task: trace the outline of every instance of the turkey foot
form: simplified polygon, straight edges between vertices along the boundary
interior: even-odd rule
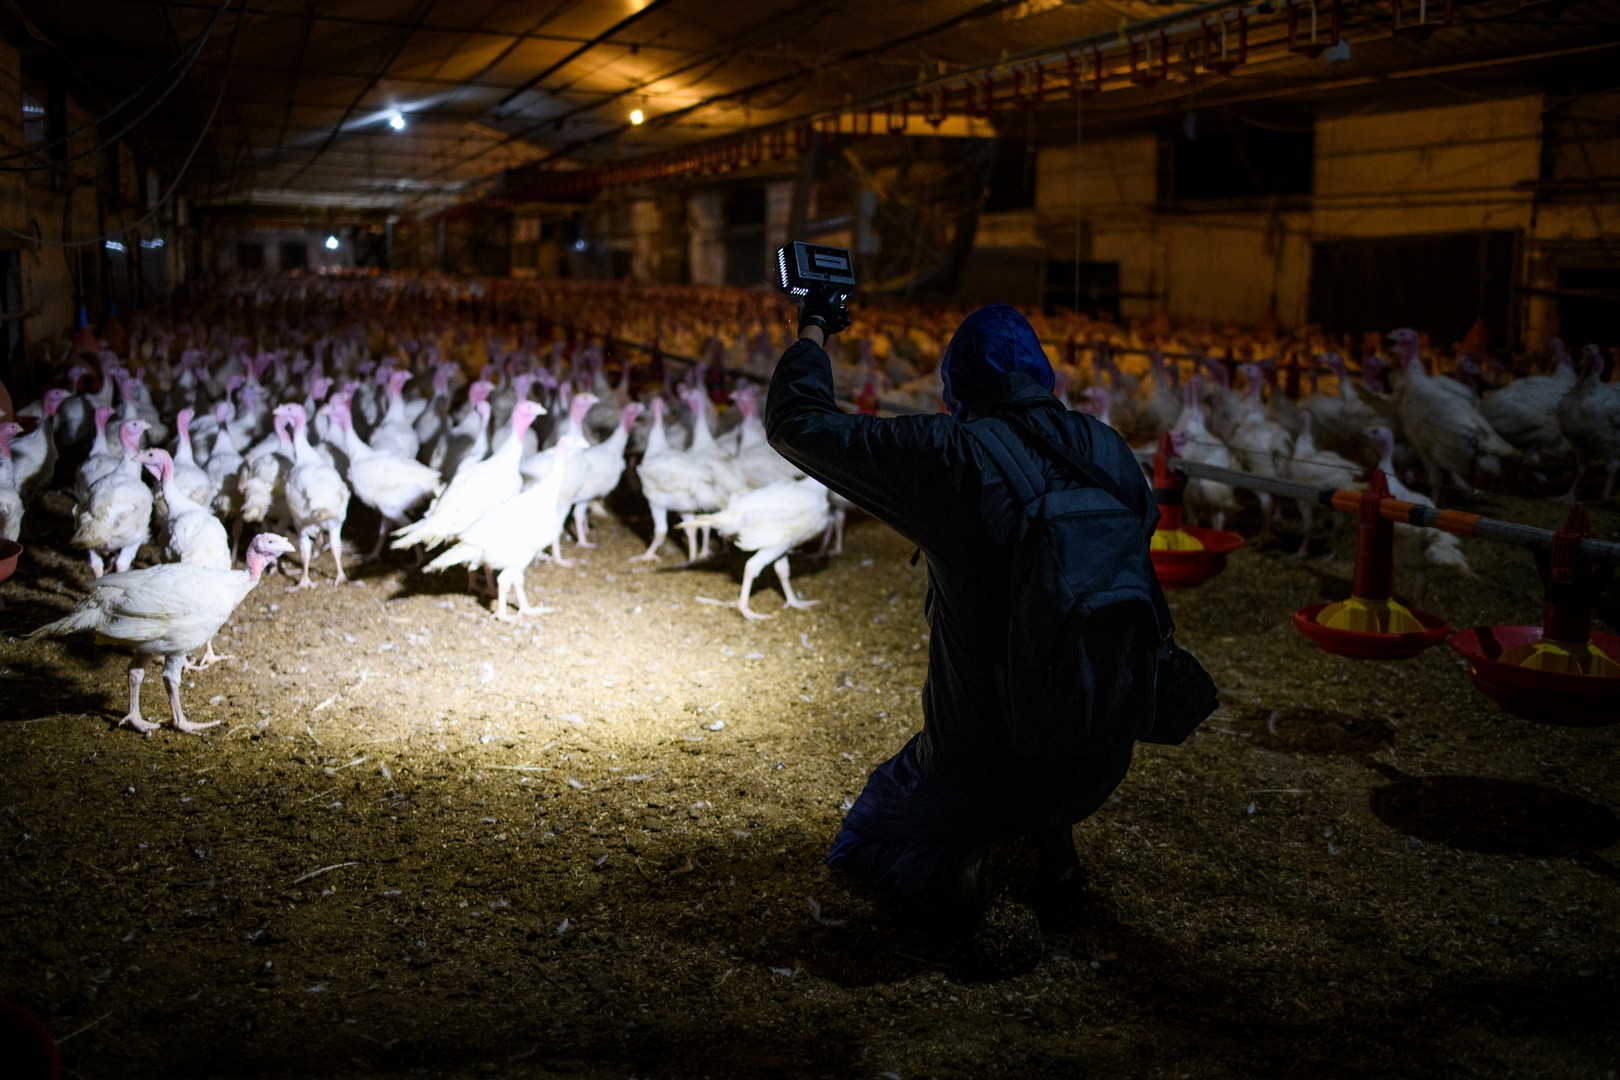
[[[204,655],[195,662],[187,661],[186,670],[204,670],[216,663],[237,658],[232,654],[219,654],[214,651],[211,638],[207,645]]]
[[[141,714],[139,704],[139,691],[144,678],[144,667],[139,666],[139,656],[132,661],[128,671],[128,681],[130,697],[129,712],[118,721],[117,727],[128,726],[149,738],[161,725],[144,719]]]
[[[199,724],[186,720],[180,700],[180,675],[184,665],[184,656],[171,656],[164,662],[163,679],[169,702],[174,725],[177,730],[186,733],[198,733],[215,726],[223,721],[219,720]]]
[[[800,610],[805,610],[819,603],[819,600],[807,600],[798,596],[792,588],[790,579],[788,558],[784,555],[774,562],[773,566],[784,592],[784,606]]]

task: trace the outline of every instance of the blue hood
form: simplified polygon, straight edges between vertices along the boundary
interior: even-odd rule
[[[1018,371],[1033,379],[1049,392],[1054,388],[1054,374],[1036,335],[1026,318],[1014,308],[1000,303],[981,307],[964,319],[947,346],[941,365],[944,402],[952,414],[959,414],[964,404],[973,404],[999,385],[1005,375]]]

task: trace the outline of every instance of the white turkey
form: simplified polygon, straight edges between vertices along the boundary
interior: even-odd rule
[[[53,388],[46,391],[40,404],[39,424],[35,429],[14,439],[11,448],[16,471],[16,486],[24,505],[29,505],[51,481],[58,457],[56,440],[57,416],[61,404],[70,397],[69,391],[61,388]]]
[[[1201,378],[1193,375],[1182,387],[1184,407],[1170,433],[1174,452],[1190,461],[1226,469],[1234,468],[1232,456],[1226,445],[1207,429],[1200,400]],[[1187,481],[1183,497],[1190,521],[1208,521],[1217,531],[1224,528],[1226,514],[1237,509],[1234,489],[1228,484],[1197,478]]]
[[[416,432],[409,409],[403,397],[403,388],[410,376],[408,371],[397,370],[390,372],[386,386],[387,408],[379,424],[372,430],[368,442],[376,451],[414,460],[420,448],[420,441]]]
[[[489,452],[489,432],[491,407],[487,399],[493,387],[489,382],[480,379],[468,388],[468,403],[464,414],[454,423],[442,444],[445,448],[443,459],[436,465],[445,481],[452,480],[462,466],[484,460]]]
[[[113,413],[112,407],[102,406],[96,409],[92,420],[94,433],[88,454],[77,470],[72,493],[76,505],[88,502],[90,488],[99,480],[115,471],[126,459],[127,453],[114,428],[114,438],[108,439],[107,427]]]
[[[654,523],[654,535],[648,549],[632,561],[655,560],[668,532],[668,513],[672,510],[684,516],[718,510],[748,486],[736,468],[718,449],[704,416],[705,395],[701,389],[682,392],[694,414],[692,444],[688,450],[678,450],[669,445],[663,422],[662,399],[653,402],[654,422],[644,457],[636,471],[651,511]],[[700,552],[695,529],[687,532],[689,562],[708,555],[708,529],[702,529],[704,542]]]
[[[1502,387],[1485,393],[1479,409],[1491,427],[1522,454],[1528,464],[1538,471],[1561,464],[1571,456],[1572,448],[1559,423],[1558,410],[1560,401],[1576,385],[1577,377],[1574,362],[1559,340],[1554,339],[1551,345],[1557,367],[1553,374],[1521,376]]]
[[[1430,376],[1425,369],[1419,350],[1419,336],[1414,330],[1402,328],[1389,334],[1401,377],[1393,398],[1404,436],[1424,464],[1432,495],[1438,504],[1441,489],[1449,482],[1464,490],[1473,490],[1468,475],[1476,469],[1492,476],[1500,476],[1502,460],[1518,453],[1493,430],[1475,403],[1471,389],[1455,380]]]
[[[363,558],[370,560],[378,557],[390,532],[404,524],[411,512],[428,499],[443,490],[444,484],[436,470],[415,460],[376,450],[354,433],[349,403],[345,397],[338,396],[325,408],[334,423],[349,460],[348,482],[355,496],[379,513],[379,525],[377,539],[373,550]]]
[[[626,452],[630,431],[644,408],[639,402],[630,401],[621,406],[619,424],[607,438],[580,453],[565,483],[562,498],[571,505],[575,538],[578,545],[587,548],[595,547],[587,537],[588,513],[593,503],[608,496],[618,487],[626,465]]]
[[[1287,480],[1320,489],[1349,487],[1361,472],[1360,466],[1337,453],[1317,446],[1314,437],[1314,415],[1308,408],[1299,411],[1300,432],[1295,440],[1285,473]],[[1296,503],[1302,519],[1302,539],[1296,556],[1304,557],[1308,552],[1316,504],[1313,499],[1296,499]],[[1332,515],[1335,525],[1339,515],[1335,510]],[[1335,553],[1330,541],[1329,556]],[[1330,535],[1331,542],[1336,529]]]
[[[191,498],[194,502],[205,505],[211,502],[215,490],[209,473],[196,463],[190,430],[195,411],[188,407],[181,410],[176,416],[176,433],[172,458],[174,486]]]
[[[1578,457],[1576,474],[1566,499],[1574,501],[1586,469],[1594,459],[1607,474],[1600,501],[1607,501],[1613,496],[1617,477],[1620,472],[1620,385],[1602,382],[1605,361],[1601,348],[1589,344],[1583,351],[1579,380],[1560,400],[1557,413],[1561,428],[1575,449]]]
[[[1265,477],[1278,478],[1285,476],[1293,448],[1293,439],[1285,427],[1269,418],[1261,397],[1264,380],[1259,365],[1245,364],[1242,369],[1246,379],[1246,390],[1238,420],[1227,439],[1227,444],[1240,469]],[[1261,542],[1270,540],[1275,500],[1266,492],[1255,492],[1261,508]]]
[[[15,542],[19,540],[24,511],[24,503],[17,486],[17,473],[11,448],[14,437],[22,431],[22,426],[14,421],[0,422],[0,539]]]
[[[744,384],[731,395],[742,418],[738,428],[738,442],[734,457],[734,464],[748,486],[752,488],[763,487],[779,481],[798,479],[804,473],[768,444],[763,423],[759,415],[758,389],[752,384]]]
[[[94,633],[99,643],[113,643],[134,648],[128,671],[129,710],[119,722],[148,736],[160,726],[141,716],[139,693],[149,657],[163,657],[162,673],[174,726],[182,732],[195,733],[216,725],[219,721],[198,724],[186,720],[180,701],[180,680],[187,656],[211,639],[261,578],[264,567],[293,547],[286,539],[266,532],[255,537],[248,547],[245,570],[216,569],[175,562],[101,577],[68,615],[36,629],[29,638]]]
[[[152,448],[141,452],[136,459],[157,479],[167,507],[167,517],[163,531],[163,561],[182,562],[205,567],[229,569],[232,564],[230,545],[225,528],[207,504],[197,502],[181,489],[176,479],[175,464],[167,450]]]
[[[315,538],[324,534],[328,539],[336,567],[334,583],[347,581],[343,568],[341,532],[351,494],[337,470],[318,454],[308,441],[306,431],[307,418],[302,405],[293,403],[279,406],[275,412],[278,433],[292,444],[294,464],[285,481],[286,504],[299,537],[302,574],[296,588],[305,589],[317,587],[309,572]]]
[[[431,548],[451,540],[496,504],[511,498],[522,489],[522,477],[519,471],[524,435],[544,409],[538,402],[523,398],[512,409],[506,440],[486,459],[463,467],[439,495],[422,518],[396,531],[390,547],[397,549],[416,546]]]
[[[797,546],[824,534],[830,514],[826,488],[814,478],[805,477],[795,480],[780,481],[736,495],[719,511],[691,516],[682,521],[683,529],[712,528],[731,539],[738,549],[753,552],[745,564],[738,609],[749,620],[774,617],[753,611],[748,602],[755,579],[766,566],[773,566],[784,592],[784,606],[802,610],[818,602],[799,597],[791,585],[788,553]]]
[[[121,573],[129,569],[140,546],[149,538],[154,502],[151,492],[141,479],[141,467],[136,460],[141,436],[147,428],[143,420],[129,420],[119,425],[119,435],[125,453],[112,470],[89,486],[83,501],[75,504],[73,546],[87,551],[93,575],[99,578],[105,572],[104,553],[114,555],[114,568]]]
[[[583,437],[565,433],[557,445],[552,470],[538,482],[495,505],[459,533],[453,545],[426,565],[428,571],[439,571],[457,565],[496,570],[495,616],[502,619],[510,618],[506,611],[507,597],[515,590],[519,616],[544,611],[529,604],[523,585],[524,570],[549,546],[556,545],[569,507],[560,498],[572,463],[589,444]],[[519,444],[521,438],[513,437],[508,444]]]

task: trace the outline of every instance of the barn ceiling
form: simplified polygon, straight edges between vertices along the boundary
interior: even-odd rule
[[[1509,0],[1457,0],[1448,26],[1445,0],[1367,2],[1308,0],[1145,3],[1134,0],[286,0],[5,0],[15,37],[36,65],[59,64],[74,89],[123,127],[171,177],[184,170],[184,190],[201,201],[426,211],[494,194],[539,196],[565,174],[644,179],[652,162],[682,162],[709,171],[788,163],[813,125],[854,135],[874,127],[918,135],[1008,132],[1053,141],[1075,138],[1077,98],[1086,125],[1139,124],[1227,101],[1309,100],[1362,87],[1400,94],[1436,80],[1480,94],[1515,80],[1552,78],[1563,70],[1611,70],[1620,44],[1620,0],[1582,0],[1557,6]],[[1335,19],[1345,43],[1325,56],[1313,54],[1333,39]]]

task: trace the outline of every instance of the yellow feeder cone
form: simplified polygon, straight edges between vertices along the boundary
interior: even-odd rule
[[[1381,471],[1375,471],[1362,498],[1356,560],[1351,598],[1323,607],[1316,621],[1329,628],[1362,633],[1396,634],[1421,633],[1425,628],[1410,610],[1393,599],[1393,524],[1380,515],[1379,500],[1389,495],[1387,480]]]
[[[1345,600],[1327,605],[1318,615],[1317,622],[1334,629],[1365,633],[1399,634],[1424,632],[1424,626],[1405,606],[1391,598],[1380,600],[1357,596],[1353,596]]]
[[[1151,550],[1192,551],[1205,550],[1205,545],[1196,537],[1182,529],[1176,529],[1157,529],[1151,538],[1150,543]]]
[[[1591,570],[1580,557],[1580,540],[1594,534],[1584,504],[1575,504],[1563,528],[1554,536],[1545,569],[1547,585],[1542,638],[1503,650],[1499,662],[1559,674],[1596,675],[1602,677],[1620,677],[1620,663],[1591,642],[1591,598],[1600,590],[1591,579]]]
[[[1620,677],[1620,664],[1590,642],[1564,642],[1545,639],[1513,647],[1504,651],[1498,659],[1503,663],[1560,674],[1596,675],[1602,677]]]

